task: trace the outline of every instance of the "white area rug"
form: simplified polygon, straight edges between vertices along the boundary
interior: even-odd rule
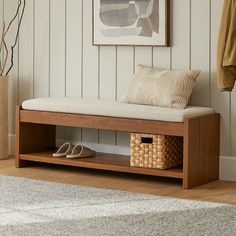
[[[14,177],[0,176],[0,236],[6,236],[17,235],[21,236],[36,235],[42,235],[46,236],[55,235],[77,235],[81,236],[112,235],[138,235],[142,236],[147,235],[210,235],[208,236],[227,235],[231,236],[236,235],[236,206],[230,205],[184,200],[118,191],[85,187],[47,182]]]

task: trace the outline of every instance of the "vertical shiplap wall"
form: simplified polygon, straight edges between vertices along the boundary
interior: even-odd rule
[[[62,96],[69,96],[116,99],[120,99],[126,90],[130,79],[135,71],[135,65],[139,63],[149,65],[177,69],[201,69],[202,71],[192,97],[191,101],[193,105],[213,106],[216,111],[221,113],[221,155],[236,155],[236,134],[230,131],[236,128],[236,107],[234,103],[236,99],[236,93],[220,93],[216,87],[216,45],[223,0],[171,0],[171,35],[172,47],[168,48],[150,47],[92,46],[92,0],[27,0],[27,6],[20,34],[19,47],[15,54],[15,67],[11,74],[10,93],[10,133],[14,133],[14,106],[26,99],[57,95]],[[71,139],[110,144],[128,145],[128,134],[120,132],[109,132],[100,130],[63,128],[59,131],[59,135]],[[4,20],[8,20],[13,13],[18,0],[0,0],[0,25]],[[10,41],[13,36],[11,32],[9,35]]]
[[[2,29],[4,18],[4,4],[3,0],[0,0],[0,23],[1,29]],[[1,59],[3,55],[0,55]]]
[[[49,7],[50,9],[50,4],[48,0],[42,0],[38,1],[34,1],[34,9],[33,7],[34,14],[33,18],[34,26],[33,37],[34,41],[33,50],[33,58],[30,59],[34,62],[33,73],[33,92],[34,98],[45,97],[50,96],[50,79],[49,81],[50,75],[50,17],[49,19],[50,12]],[[28,33],[25,32],[21,28],[21,35]],[[29,20],[30,19],[24,19]]]
[[[14,57],[15,65],[12,69],[10,74],[8,75],[12,78],[9,82],[9,115],[11,118],[11,122],[9,122],[9,132],[14,134],[15,130],[14,121],[15,107],[18,102],[19,98],[19,54],[18,47],[15,48]],[[17,6],[17,1],[13,0],[2,0],[2,5],[0,6],[2,9],[0,12],[3,12],[3,21],[8,22],[12,17],[14,13]],[[15,22],[12,26],[11,30],[8,35],[7,40],[10,45],[14,44],[14,41],[16,29],[17,24],[16,26]],[[9,68],[10,63],[8,60],[7,64],[7,68]]]
[[[221,144],[220,146],[221,154],[230,156],[231,155],[236,156],[236,152],[232,150],[232,146],[236,146],[236,139],[232,136],[231,131],[236,121],[235,117],[231,120],[231,93],[222,93],[218,92],[217,87],[215,82],[216,74],[216,57],[217,39],[220,21],[220,18],[223,4],[223,0],[211,0],[211,9],[210,22],[211,20],[210,29],[210,37],[211,35],[210,44],[210,94],[211,104],[215,109],[215,110],[221,114],[221,130],[220,128],[221,136]],[[235,145],[231,145],[232,142]]]

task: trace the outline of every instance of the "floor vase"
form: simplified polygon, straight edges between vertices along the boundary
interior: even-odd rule
[[[7,159],[8,157],[8,77],[6,76],[0,76],[0,159]]]

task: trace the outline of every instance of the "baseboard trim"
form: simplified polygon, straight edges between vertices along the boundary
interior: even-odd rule
[[[15,153],[15,135],[13,134],[9,134],[8,138],[9,142],[8,151],[9,155],[14,155]]]
[[[220,180],[235,181],[236,181],[236,157],[232,157],[222,156],[220,158]],[[83,146],[84,145],[97,151],[97,152],[112,153],[116,153],[122,155],[129,155],[130,149],[129,151],[129,147],[125,146],[120,146],[104,144],[90,143],[81,142]],[[9,153],[10,155],[14,155],[15,151],[15,135],[11,134],[9,136]],[[64,142],[66,141],[58,138],[57,143],[58,146]]]
[[[223,180],[232,181],[236,181],[236,157],[232,157],[222,156],[220,158],[220,179]]]

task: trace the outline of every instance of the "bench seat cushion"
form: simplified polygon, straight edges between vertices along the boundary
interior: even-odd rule
[[[49,97],[47,98],[41,98],[28,100],[23,102],[22,107],[23,109],[41,111],[58,112],[80,114],[94,115],[115,117],[132,118],[150,120],[155,120],[173,122],[183,122],[185,118],[203,115],[214,113],[213,108],[192,106],[181,110],[179,109],[158,107],[154,106],[146,105],[141,105],[124,103],[119,101],[107,100],[90,99],[69,97]]]

